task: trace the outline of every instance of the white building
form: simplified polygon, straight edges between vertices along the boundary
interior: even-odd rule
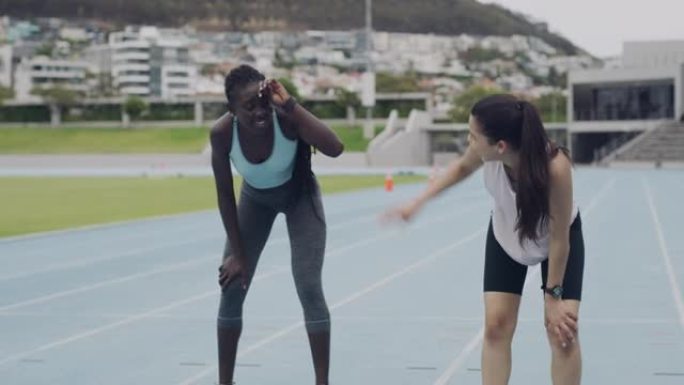
[[[112,69],[112,48],[107,44],[95,44],[86,48],[81,55],[82,59],[90,64],[89,70],[91,75],[88,81],[91,92],[89,96],[96,98],[101,97],[108,97],[117,95],[117,89],[113,86]]]
[[[550,57],[546,60],[549,67],[553,67],[559,73],[565,73],[573,70],[577,70],[594,67],[594,61],[591,57],[587,56],[576,55],[574,56],[560,56]]]
[[[0,86],[6,87],[8,88],[12,87],[12,45],[2,45],[0,48]]]
[[[316,46],[316,47],[328,50],[332,50],[349,51],[354,50],[357,46],[357,31],[324,31],[310,30],[312,31],[307,31],[305,35],[310,45]]]
[[[396,33],[378,32],[373,34],[373,42],[375,50],[381,52],[390,51],[403,54],[428,54],[441,51],[451,51],[455,45],[452,38],[430,35],[406,33]]]
[[[623,46],[623,55],[622,62],[624,68],[659,68],[676,66],[684,63],[684,41],[679,41],[674,40],[670,41],[632,42],[625,42]]]
[[[271,48],[257,46],[255,47],[247,47],[247,53],[254,57],[254,61],[255,67],[265,72],[269,72],[273,70],[273,61],[275,57],[275,49]]]
[[[195,94],[195,82],[197,78],[197,72],[195,68],[185,65],[165,65],[161,67],[161,72],[160,87],[161,85],[160,96],[164,99],[170,99],[180,97],[187,97]]]
[[[86,77],[89,66],[87,62],[79,61],[55,60],[40,56],[29,60],[25,60],[18,65],[15,72],[15,98],[18,100],[29,100],[37,98],[32,93],[35,89],[42,88],[51,88],[57,86],[83,94],[87,94],[88,88]]]
[[[455,36],[453,43],[456,50],[460,52],[464,52],[469,50],[477,45],[477,38],[466,34],[462,34],[456,37]]]
[[[83,28],[73,27],[63,27],[59,32],[60,38],[75,41],[85,41],[90,39],[89,33]]]
[[[112,50],[112,72],[113,84],[123,95],[154,96],[170,98],[195,94],[194,83],[197,76],[197,67],[190,62],[189,49],[189,43],[176,33],[169,33],[165,36],[162,31],[154,27],[146,27],[136,28],[130,27],[125,30],[110,34],[109,43]]]
[[[557,54],[557,50],[547,43],[538,37],[530,36],[528,40],[530,47],[533,51],[539,52],[544,54],[552,56]]]
[[[517,49],[517,45],[514,41],[507,37],[493,36],[489,36],[481,39],[480,43],[480,47],[484,49],[491,50],[497,50],[511,57]]]
[[[99,45],[93,45],[86,48],[82,54],[83,61],[90,63],[90,72],[98,76],[105,74],[111,74],[112,70],[112,48],[107,44],[101,44]]]
[[[149,96],[151,93],[151,75],[150,52],[151,46],[150,42],[132,37],[128,38],[125,36],[110,36],[110,45],[112,49],[112,72],[113,84],[122,94],[127,95]]]
[[[431,53],[422,55],[411,55],[409,60],[412,65],[413,70],[418,73],[435,75],[444,72],[444,67],[449,61],[440,51],[435,51]]]
[[[325,35],[325,45],[327,49],[334,50],[342,50],[349,51],[354,50],[357,45],[357,32],[353,31],[328,31]]]
[[[618,68],[573,71],[569,72],[568,130],[580,156],[591,152],[611,138],[609,133],[639,132],[657,127],[668,121],[676,121],[684,112],[684,41],[667,41],[665,42],[628,42],[623,45],[623,58],[622,67]]]
[[[508,91],[513,92],[522,92],[527,90],[533,87],[533,83],[532,79],[525,75],[518,73],[499,77],[496,81],[502,88]]]

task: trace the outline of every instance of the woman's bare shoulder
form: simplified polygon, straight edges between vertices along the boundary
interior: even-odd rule
[[[232,124],[234,117],[229,111],[216,120],[216,122],[212,126],[210,132],[210,140],[213,148],[218,146],[222,147],[229,148],[232,142]]]
[[[570,179],[572,176],[572,162],[564,152],[560,151],[550,160],[549,167],[549,176],[552,181],[556,180]]]

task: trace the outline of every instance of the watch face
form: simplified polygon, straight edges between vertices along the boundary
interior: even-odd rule
[[[562,295],[563,291],[562,287],[558,286],[555,286],[552,290],[553,296],[556,298],[560,298]]]

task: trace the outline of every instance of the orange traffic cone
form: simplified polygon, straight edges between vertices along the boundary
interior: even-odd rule
[[[392,173],[387,173],[385,179],[384,188],[385,186],[385,191],[389,192],[393,191],[394,183]]]

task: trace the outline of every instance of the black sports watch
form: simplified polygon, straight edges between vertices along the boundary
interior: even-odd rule
[[[288,114],[292,112],[297,104],[297,100],[294,97],[290,96],[281,107],[284,111],[288,113]]]
[[[541,287],[543,291],[547,294],[551,295],[554,299],[562,299],[563,291],[563,287],[559,285],[556,285],[550,288],[543,286]]]

